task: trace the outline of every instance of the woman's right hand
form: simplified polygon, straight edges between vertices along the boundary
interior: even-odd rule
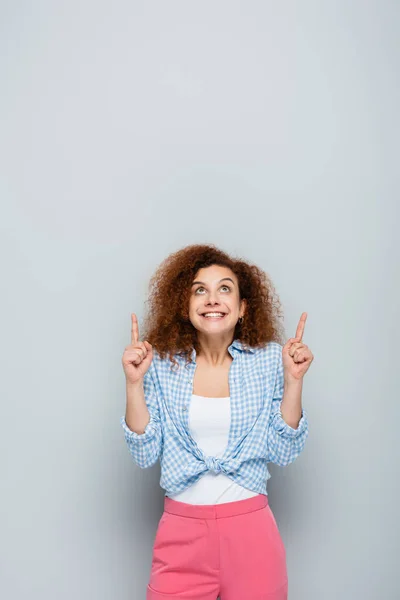
[[[143,342],[139,341],[139,331],[137,318],[135,313],[131,313],[131,345],[127,346],[122,357],[122,363],[125,374],[127,384],[132,384],[137,383],[142,379],[149,368],[153,358],[153,354],[152,345],[146,341]]]

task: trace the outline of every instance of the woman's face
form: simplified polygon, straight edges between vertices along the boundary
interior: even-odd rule
[[[238,281],[237,277],[229,268],[217,265],[213,265],[208,267],[199,269],[192,283],[189,304],[189,318],[194,327],[200,332],[208,336],[224,334],[232,334],[239,318],[245,314],[245,300],[240,301]],[[224,316],[215,315],[203,316],[207,313],[220,313]]]

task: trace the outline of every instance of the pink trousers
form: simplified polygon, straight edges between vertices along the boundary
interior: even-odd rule
[[[286,551],[274,516],[268,504],[268,496],[261,494],[247,499],[215,505],[194,505],[177,501],[164,496],[164,511],[160,519],[154,541],[150,578],[147,588],[146,600],[216,600],[218,596],[222,600],[287,600],[288,586],[286,563]]]

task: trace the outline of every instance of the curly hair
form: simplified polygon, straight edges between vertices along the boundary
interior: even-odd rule
[[[171,362],[177,365],[174,354],[185,354],[187,362],[192,362],[190,357],[193,347],[199,353],[199,346],[197,338],[197,331],[189,319],[189,304],[192,282],[199,269],[214,265],[228,267],[238,277],[240,300],[245,298],[247,302],[246,312],[242,323],[236,323],[234,338],[251,347],[263,346],[272,341],[283,343],[283,326],[278,319],[283,318],[280,301],[268,275],[254,264],[250,264],[241,258],[234,258],[212,244],[193,244],[185,247],[169,255],[158,267],[149,282],[149,297],[146,302],[149,306],[144,322],[143,339],[149,341],[163,359],[168,355]]]

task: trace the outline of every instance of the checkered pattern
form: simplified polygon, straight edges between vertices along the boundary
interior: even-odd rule
[[[231,420],[227,446],[220,456],[206,456],[191,436],[189,430],[189,407],[193,390],[193,380],[196,367],[196,353],[193,348],[191,356],[194,363],[186,364],[184,354],[177,354],[178,368],[174,367],[168,358],[162,360],[155,349],[153,360],[144,378],[145,399],[150,415],[150,421],[141,435],[129,430],[123,415],[120,420],[129,449],[135,463],[142,468],[150,467],[160,458],[161,470],[160,486],[165,490],[165,495],[173,495],[182,491],[198,480],[208,469],[218,473],[224,473],[241,486],[259,493],[267,494],[267,482],[270,476],[267,466],[268,461],[284,467],[294,461],[303,450],[308,433],[308,418],[304,409],[297,429],[293,429],[283,420],[280,408],[284,387],[282,353],[282,345],[272,341],[260,348],[251,348],[234,339],[228,350],[233,359],[229,372],[229,383],[231,410]]]

